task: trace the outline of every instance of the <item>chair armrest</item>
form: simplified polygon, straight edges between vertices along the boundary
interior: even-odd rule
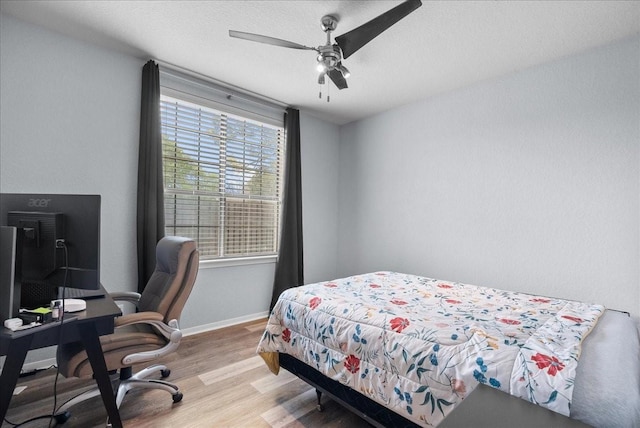
[[[115,326],[116,328],[125,326],[129,325],[142,323],[151,324],[154,322],[159,322],[164,324],[163,319],[163,315],[157,312],[146,311],[144,312],[139,312],[127,314],[116,318],[115,321]]]
[[[113,300],[118,301],[123,301],[130,302],[137,305],[141,295],[140,293],[128,291],[122,292],[112,292],[108,294]]]
[[[136,324],[146,324],[154,327],[156,331],[167,339],[168,343],[163,347],[158,350],[134,353],[126,356],[122,360],[124,364],[129,365],[152,360],[173,352],[178,348],[183,334],[179,328],[177,320],[171,320],[167,325],[164,321],[164,318],[162,314],[155,312],[148,311],[124,315],[115,319],[115,328]]]

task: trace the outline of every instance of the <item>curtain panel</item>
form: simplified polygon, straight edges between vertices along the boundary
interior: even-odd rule
[[[142,91],[140,125],[137,201],[137,252],[138,274],[138,291],[142,292],[155,267],[156,261],[155,255],[157,242],[164,236],[164,194],[162,163],[162,143],[160,113],[160,85],[159,66],[151,60],[144,65],[142,73]]]
[[[301,188],[301,167],[299,110],[287,108],[285,115],[286,149],[286,160],[282,211],[282,226],[278,259],[276,264],[273,291],[270,309],[273,308],[280,294],[286,289],[302,285],[304,282],[303,261],[302,201]]]

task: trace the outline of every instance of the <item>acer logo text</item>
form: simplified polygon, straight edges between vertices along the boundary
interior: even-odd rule
[[[47,207],[52,199],[29,199],[29,201],[27,205],[30,207]]]

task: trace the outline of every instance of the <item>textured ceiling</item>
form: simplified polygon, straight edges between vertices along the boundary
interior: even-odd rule
[[[228,29],[262,34],[310,46],[324,45],[325,36],[320,27],[320,18],[326,14],[335,14],[340,20],[334,35],[343,34],[397,5],[397,1],[50,1],[23,1],[1,0],[0,11],[74,37],[131,54],[144,59],[151,58],[179,66],[301,109],[333,123],[343,124],[404,104],[569,55],[640,32],[640,1],[422,1],[424,5],[343,62],[352,71],[348,89],[340,91],[333,85],[330,89],[331,102],[319,98],[314,52],[289,49],[229,38]]]

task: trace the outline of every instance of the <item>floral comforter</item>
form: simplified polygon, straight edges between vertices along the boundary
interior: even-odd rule
[[[591,330],[604,310],[602,306],[506,291],[391,272],[378,272],[290,289],[283,293],[273,310],[258,348],[259,353],[281,352],[289,354],[401,415],[419,424],[437,426],[480,382],[565,415],[569,414],[575,373],[583,340]]]

